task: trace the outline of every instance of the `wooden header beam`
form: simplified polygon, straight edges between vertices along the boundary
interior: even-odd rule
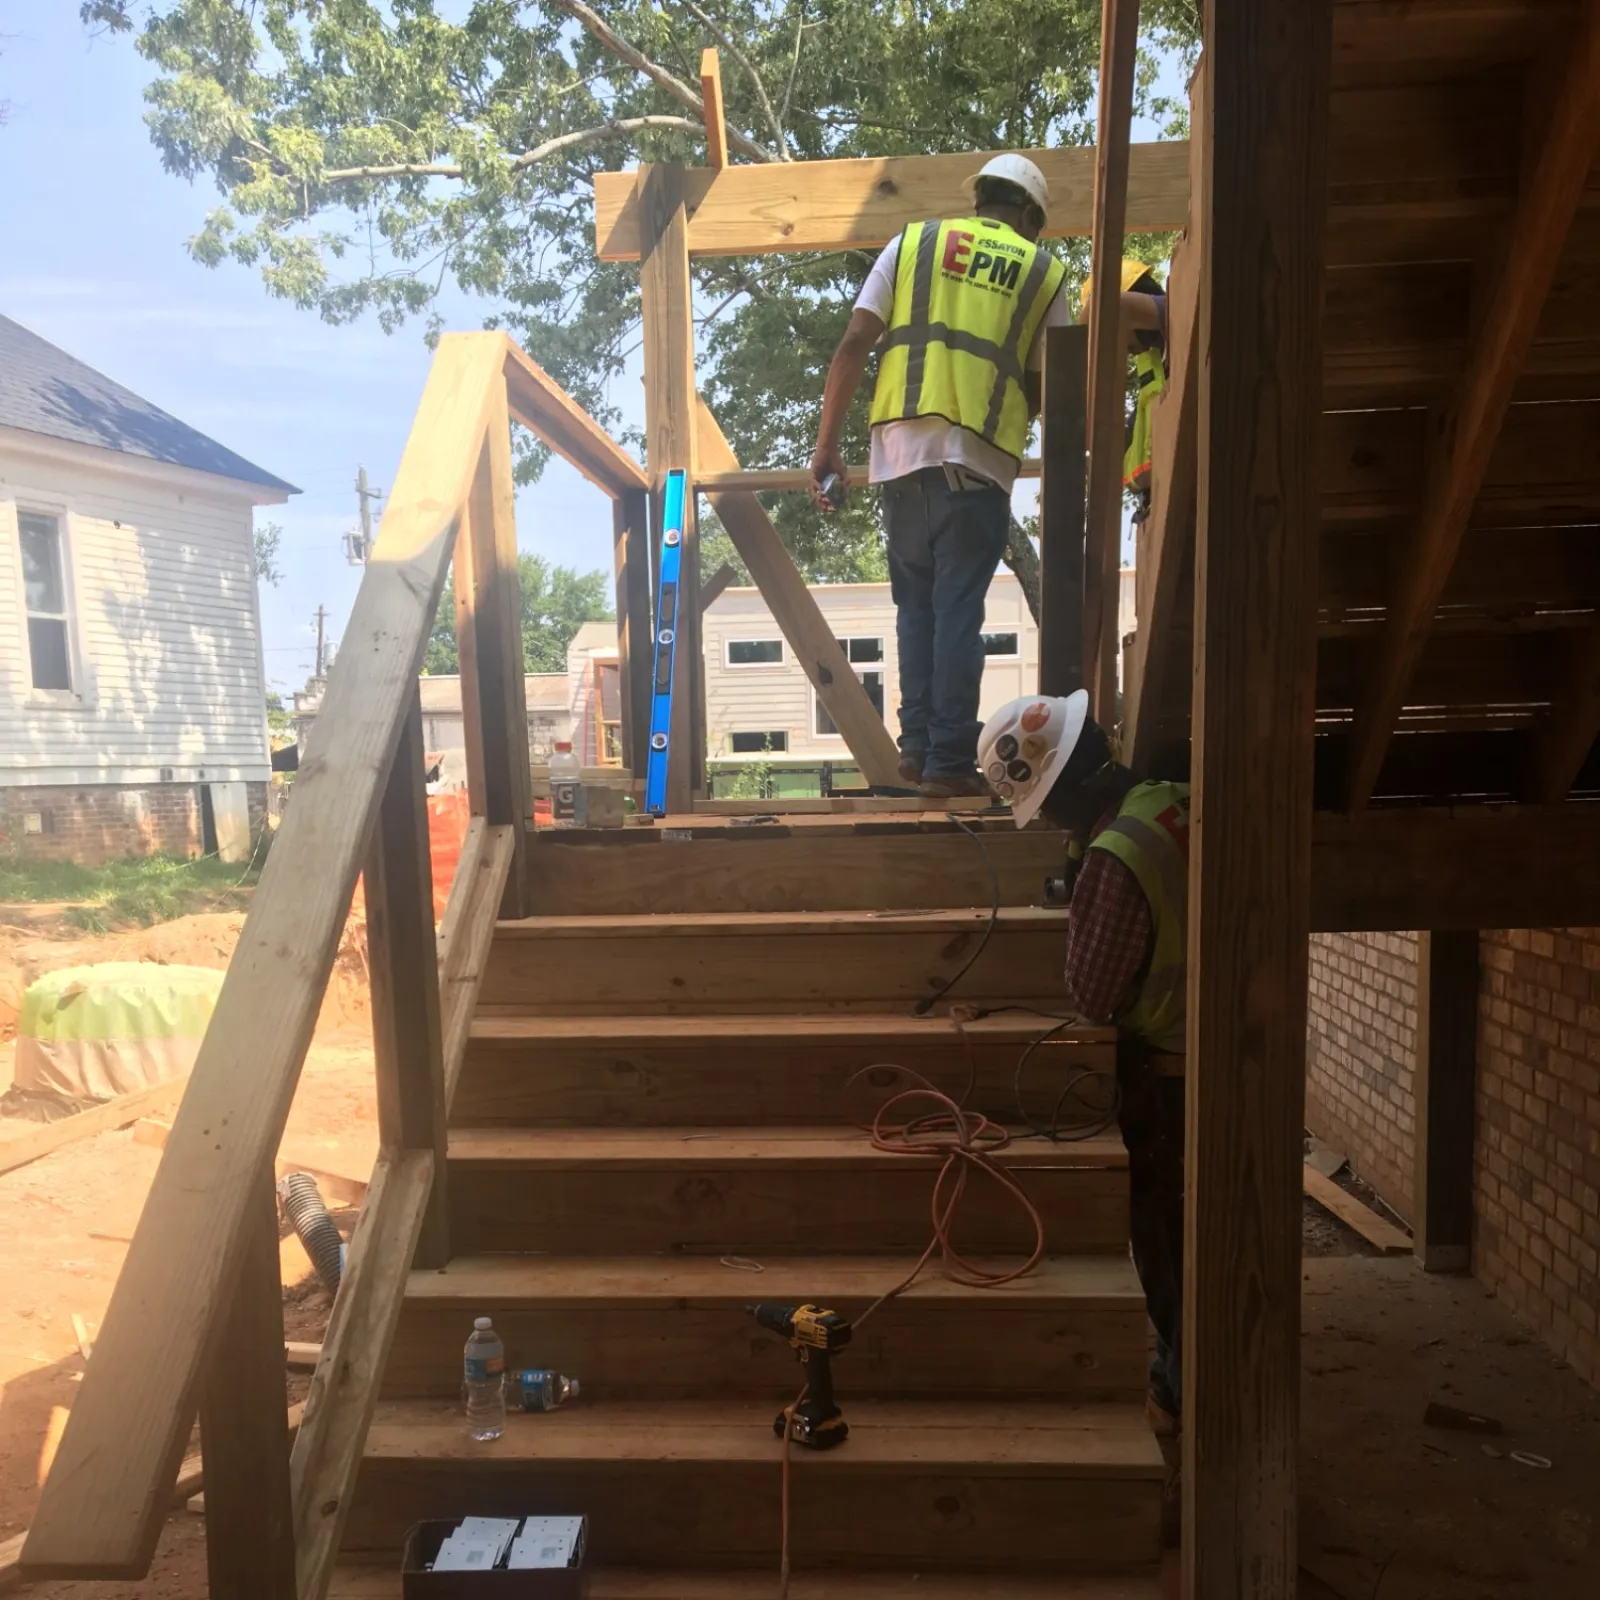
[[[883,247],[911,222],[946,214],[966,203],[963,186],[990,153],[957,154],[777,163],[686,170],[685,179],[691,255],[720,256]],[[1130,154],[1126,227],[1131,232],[1182,228],[1188,209],[1188,149],[1185,141],[1133,145]],[[1044,171],[1053,198],[1047,238],[1091,233],[1096,152],[1092,147],[1023,151]],[[643,240],[634,171],[595,174],[596,250],[601,261],[640,260]]]
[[[707,158],[709,167],[719,171],[729,165],[728,141],[719,55],[715,48],[709,47],[703,50],[700,63],[700,76],[707,141]]]
[[[508,409],[512,418],[535,433],[582,474],[616,500],[628,491],[647,489],[648,480],[642,467],[530,357],[507,337],[504,368]]]

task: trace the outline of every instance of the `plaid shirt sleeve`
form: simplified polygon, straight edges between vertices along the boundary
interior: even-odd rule
[[[1068,922],[1065,980],[1069,996],[1079,1014],[1093,1023],[1108,1023],[1126,1003],[1150,955],[1154,929],[1148,903],[1131,870],[1106,850],[1089,850],[1074,886]]]

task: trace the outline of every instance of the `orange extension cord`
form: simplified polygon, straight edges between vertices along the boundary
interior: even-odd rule
[[[945,1157],[931,1193],[932,1238],[909,1274],[874,1301],[852,1325],[857,1331],[880,1307],[909,1290],[938,1251],[945,1276],[952,1282],[979,1289],[995,1289],[1033,1272],[1044,1255],[1046,1237],[1041,1216],[1014,1176],[996,1158],[1012,1141],[1007,1130],[981,1113],[971,1111],[910,1069],[886,1063],[863,1068],[847,1082],[846,1089],[864,1074],[888,1067],[918,1081],[915,1086],[894,1094],[880,1105],[870,1125],[863,1127],[875,1149],[900,1154]],[[953,1244],[953,1226],[971,1174],[984,1173],[1015,1198],[1033,1224],[1033,1249],[1024,1264],[1001,1271],[986,1269],[964,1258]],[[791,1420],[808,1391],[804,1388],[785,1412],[781,1476],[781,1543],[779,1600],[787,1600],[790,1572]],[[890,1112],[919,1102],[926,1107],[920,1113],[892,1121]]]

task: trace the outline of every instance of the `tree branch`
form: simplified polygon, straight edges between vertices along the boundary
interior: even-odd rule
[[[1011,517],[1008,541],[1004,554],[1005,563],[1017,577],[1031,616],[1037,627],[1039,621],[1042,586],[1041,567],[1038,553],[1029,535],[1016,518]]]
[[[537,164],[567,148],[625,137],[644,129],[656,128],[699,133],[703,128],[702,122],[670,115],[645,115],[615,120],[594,127],[557,136],[512,158],[508,170],[519,171]],[[409,177],[439,177],[461,179],[465,170],[459,165],[432,163],[399,163],[327,170],[317,180],[322,183]]]
[[[777,140],[778,149],[776,157],[767,157],[789,162],[793,159],[787,148],[787,138],[780,117],[773,106],[761,76],[747,55],[733,40],[725,29],[694,0],[681,0],[684,5],[719,41],[731,54],[747,75]]]
[[[699,116],[702,128],[705,112],[703,99],[694,89],[663,67],[652,61],[615,31],[582,0],[548,0],[554,7],[580,23],[597,41]],[[728,137],[730,145],[752,159],[769,163],[784,159],[730,127]]]

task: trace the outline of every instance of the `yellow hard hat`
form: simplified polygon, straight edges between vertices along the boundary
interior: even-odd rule
[[[1154,270],[1148,263],[1132,258],[1123,258],[1120,269],[1121,291],[1127,292],[1146,275],[1153,275]],[[1086,307],[1090,300],[1092,291],[1092,274],[1085,276],[1080,292],[1082,302]]]

